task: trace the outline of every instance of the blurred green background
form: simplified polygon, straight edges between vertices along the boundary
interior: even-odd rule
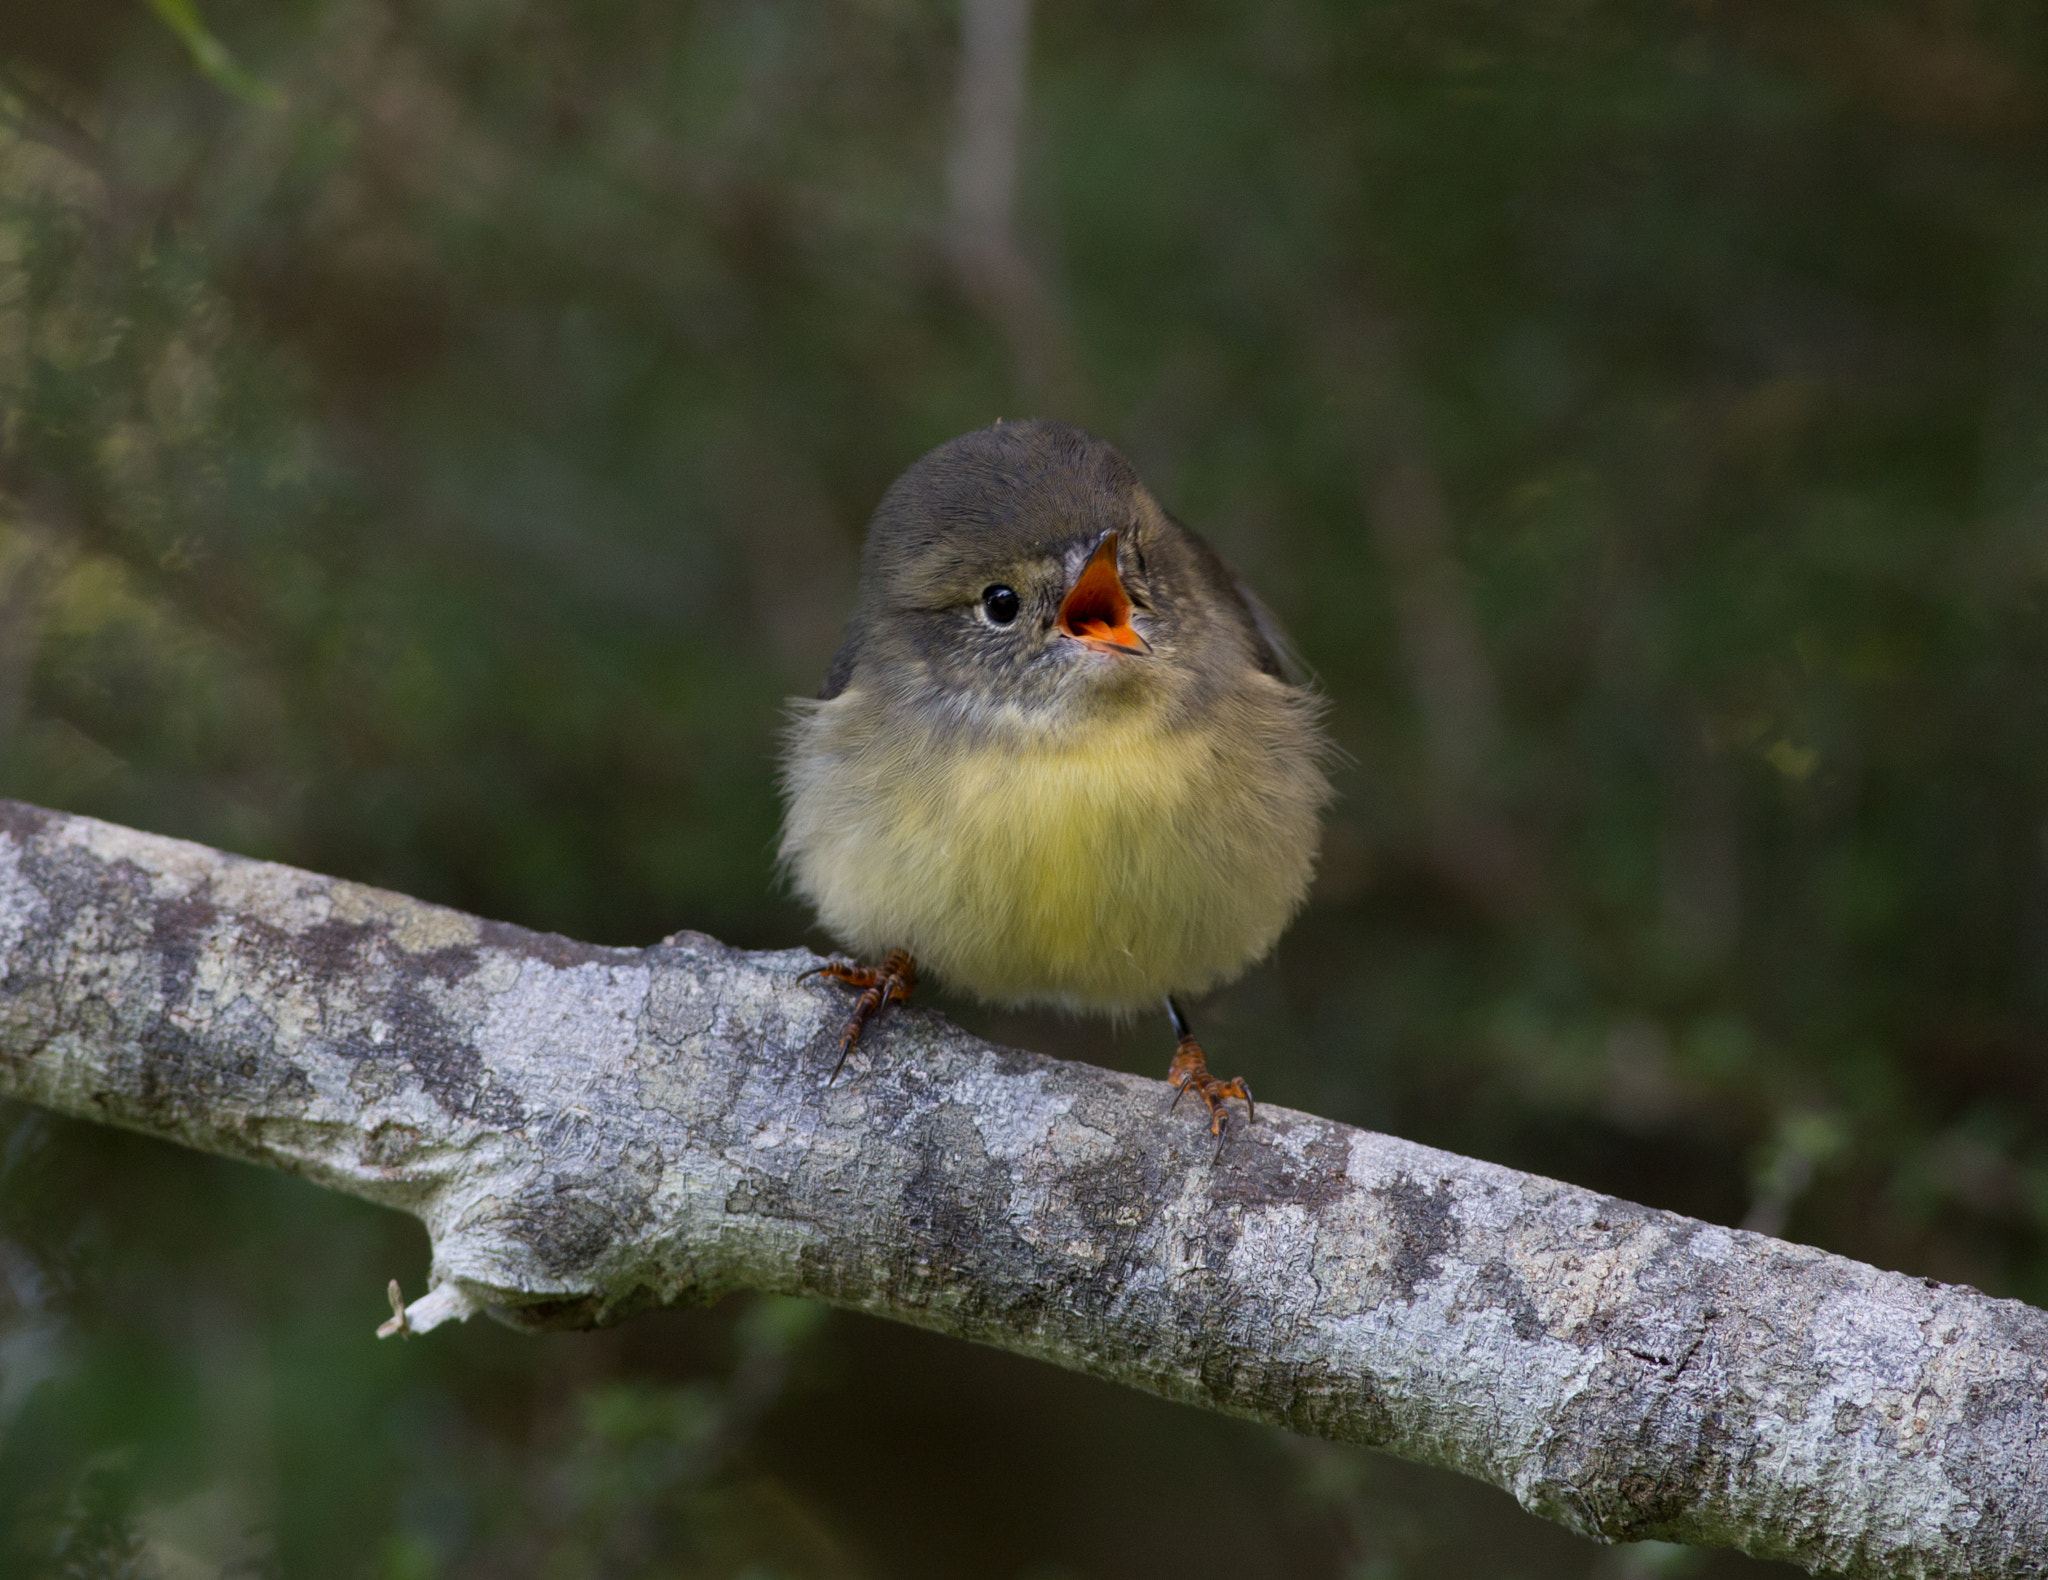
[[[927,446],[1000,415],[1055,412],[1102,432],[1265,593],[1322,677],[1347,769],[1312,904],[1275,959],[1201,1012],[1213,1059],[1269,1099],[1897,1268],[2048,1303],[2048,12],[2005,0],[1356,0],[1040,0],[164,0],[18,0],[0,9],[0,793],[340,874],[583,939],[639,944],[686,925],[750,946],[822,943],[771,876],[780,699],[815,689],[846,612],[863,521],[888,480]],[[0,1113],[0,1574],[30,1576],[587,1577],[1731,1577],[1788,1572],[1730,1557],[1580,1543],[1471,1482],[1173,1407],[1025,1362],[798,1303],[747,1301],[535,1341],[480,1323],[405,1345],[372,1342],[389,1276],[419,1291],[426,1244],[410,1222],[243,1167],[11,1108]],[[946,1007],[990,1035],[1157,1075],[1164,1035]]]

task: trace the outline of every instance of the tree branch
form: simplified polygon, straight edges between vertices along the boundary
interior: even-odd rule
[[[527,1329],[599,1324],[649,1305],[751,1288],[801,1294],[1007,1348],[1176,1399],[1461,1470],[1508,1489],[1530,1510],[1592,1536],[1718,1544],[1867,1576],[2048,1575],[2048,1314],[1268,1106],[1217,1153],[1203,1125],[1166,1118],[1162,1083],[989,1046],[918,1010],[890,1014],[833,1087],[823,1083],[846,1004],[829,985],[796,982],[809,953],[745,954],[691,933],[641,951],[588,946],[193,845],[0,801],[0,1093],[267,1165],[418,1215],[433,1236],[433,1291],[408,1309],[414,1331],[480,1310]]]

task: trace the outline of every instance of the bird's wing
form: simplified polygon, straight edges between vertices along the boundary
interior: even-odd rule
[[[1260,670],[1291,685],[1304,686],[1314,683],[1315,677],[1279,620],[1228,562],[1200,535],[1170,515],[1168,519],[1193,546],[1215,594],[1236,604],[1250,625],[1255,659]]]
[[[1232,589],[1244,607],[1266,651],[1261,656],[1261,667],[1274,676],[1296,686],[1308,686],[1317,679],[1278,618],[1241,577],[1226,565]]]
[[[858,635],[850,629],[848,635],[832,659],[825,681],[817,700],[829,701],[842,694],[850,680],[857,658]]]

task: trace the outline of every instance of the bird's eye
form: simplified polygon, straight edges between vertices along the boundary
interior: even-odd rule
[[[985,588],[981,596],[982,607],[990,622],[997,625],[1008,625],[1016,619],[1020,609],[1020,600],[1018,594],[1008,586],[997,584]]]

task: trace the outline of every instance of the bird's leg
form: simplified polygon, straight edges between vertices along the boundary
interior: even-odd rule
[[[891,1003],[908,1000],[917,983],[914,958],[904,950],[889,951],[879,967],[862,967],[843,962],[831,962],[800,974],[799,981],[818,974],[862,990],[842,1033],[839,1055],[827,1084],[833,1084],[867,1024]]]
[[[1255,1121],[1255,1108],[1250,1090],[1241,1076],[1223,1082],[1210,1073],[1204,1052],[1195,1037],[1185,1011],[1172,997],[1167,997],[1166,1006],[1177,1036],[1177,1048],[1169,1069],[1169,1083],[1176,1089],[1169,1113],[1191,1089],[1203,1100],[1209,1112],[1212,1132],[1220,1140],[1227,1121],[1226,1099],[1235,1097],[1246,1103],[1247,1125]]]

